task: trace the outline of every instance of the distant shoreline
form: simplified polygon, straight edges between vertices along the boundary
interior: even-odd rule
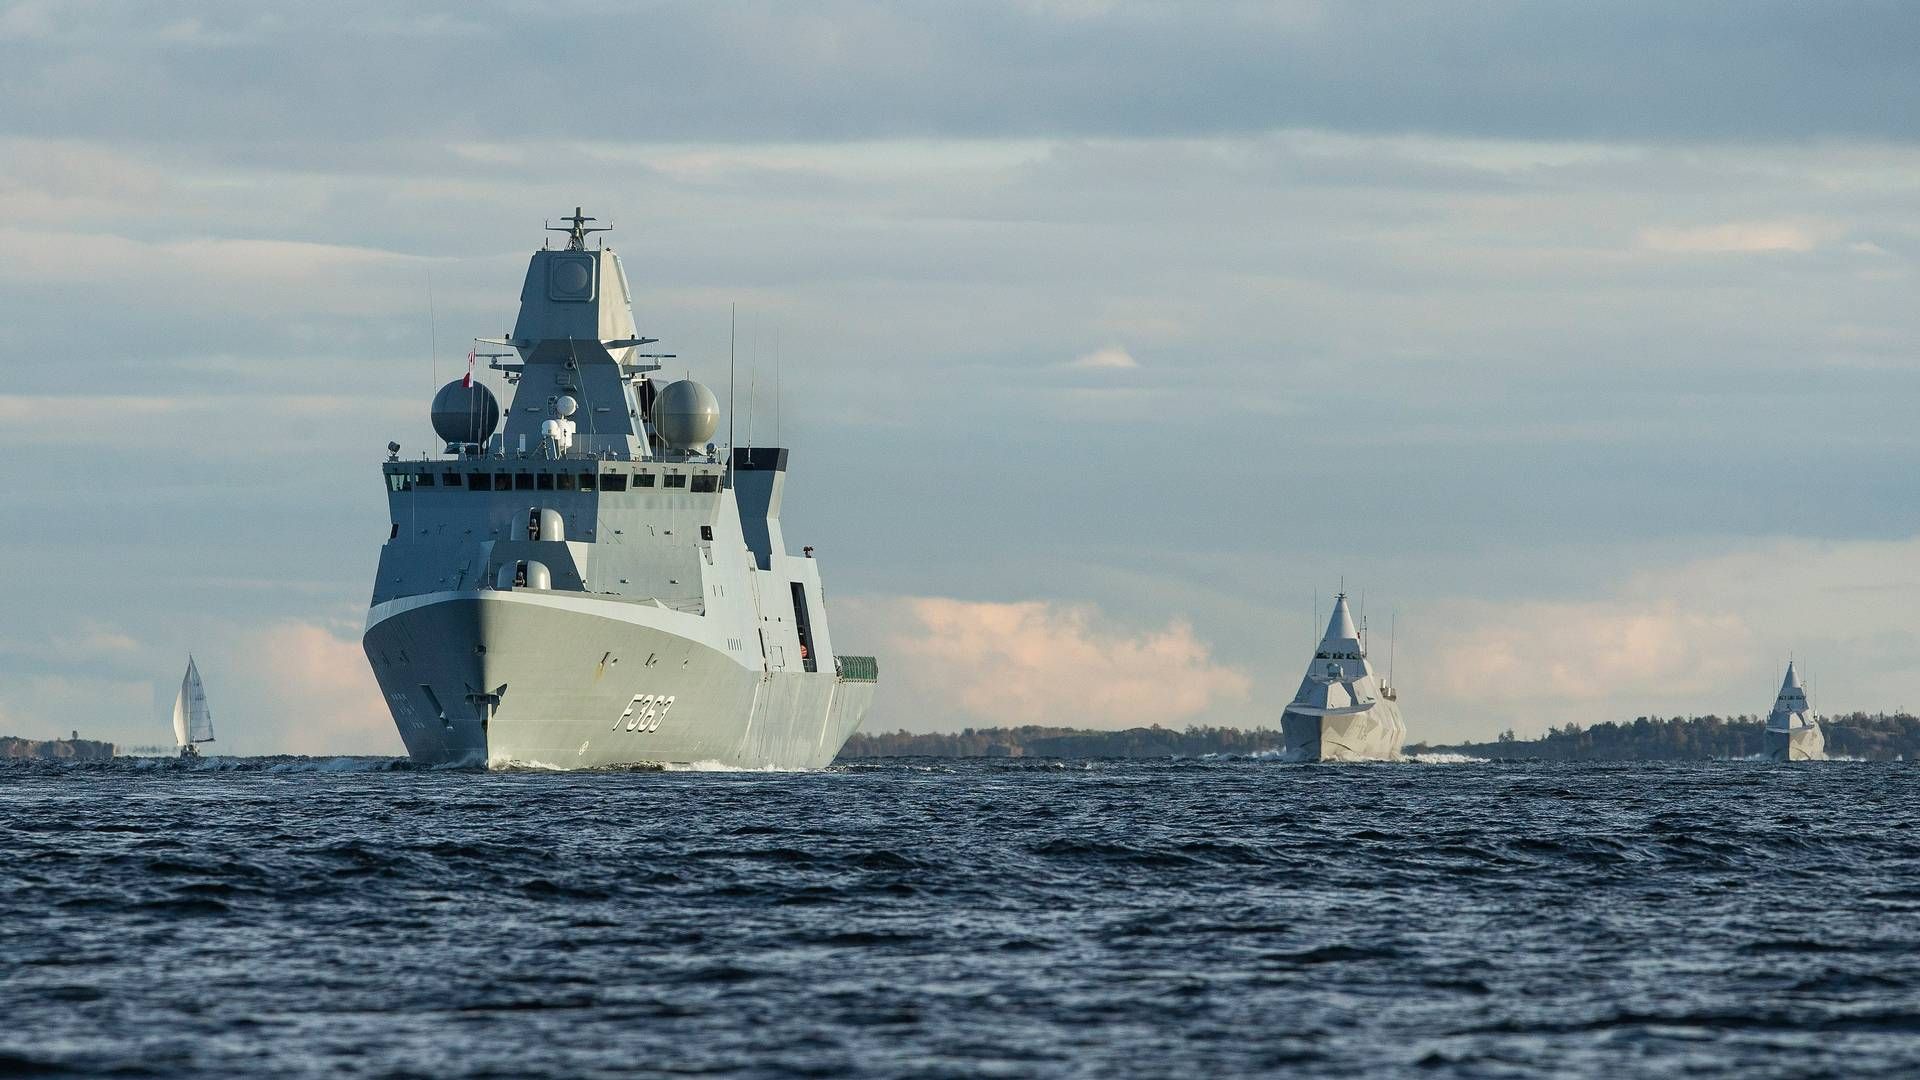
[[[970,728],[953,733],[856,732],[841,750],[838,760],[887,757],[983,758],[1147,758],[1256,755],[1280,752],[1284,743],[1279,729],[1191,726],[1182,730],[1154,726],[1112,731],[1030,725],[1004,728]],[[1569,723],[1537,738],[1521,739],[1509,732],[1491,741],[1408,745],[1407,754],[1448,754],[1516,760],[1645,761],[1751,757],[1764,754],[1764,722],[1760,717],[1642,717],[1626,722],[1607,722],[1587,727]],[[1824,718],[1829,753],[1836,757],[1885,760],[1920,758],[1920,719],[1912,715],[1854,713]]]
[[[77,731],[71,739],[35,740],[9,736],[0,736],[0,759],[75,760],[108,760],[116,756],[114,743],[78,738]]]

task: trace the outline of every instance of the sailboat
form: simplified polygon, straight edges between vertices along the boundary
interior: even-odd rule
[[[201,756],[195,744],[214,741],[211,713],[196,664],[191,656],[173,710],[173,726],[182,759],[193,759]]]

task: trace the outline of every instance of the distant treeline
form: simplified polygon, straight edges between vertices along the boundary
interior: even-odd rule
[[[841,758],[913,756],[947,757],[1157,758],[1213,754],[1245,755],[1282,749],[1280,730],[1195,726],[1179,731],[1155,726],[1113,732],[1032,725],[1013,728],[970,728],[957,733],[856,733],[841,750]],[[1494,742],[1455,744],[1414,744],[1408,752],[1459,753],[1492,758],[1544,760],[1689,760],[1744,757],[1764,753],[1764,720],[1755,716],[1641,717],[1629,722],[1606,722],[1587,727],[1569,722],[1536,739],[1519,739],[1510,730]],[[1854,713],[1823,718],[1829,755],[1887,761],[1900,756],[1920,760],[1920,718],[1910,715]]]
[[[1156,726],[1118,731],[1098,731],[1032,725],[1014,728],[967,729],[957,733],[910,734],[902,730],[890,733],[855,733],[839,753],[842,758],[906,756],[947,757],[1051,757],[1068,758],[1197,756],[1205,754],[1247,754],[1281,748],[1281,732],[1262,729],[1246,731],[1231,728],[1194,726],[1181,731]]]
[[[1679,760],[1724,757],[1742,757],[1765,753],[1764,719],[1754,716],[1721,717],[1711,715],[1695,717],[1640,717],[1630,722],[1606,722],[1583,728],[1574,722],[1553,728],[1538,739],[1517,739],[1510,730],[1493,742],[1411,748],[1493,757],[1548,760]],[[1829,756],[1884,760],[1920,757],[1920,718],[1906,714],[1869,714],[1857,712],[1821,718]]]

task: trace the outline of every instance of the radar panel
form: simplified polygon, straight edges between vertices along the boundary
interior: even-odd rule
[[[552,255],[549,260],[549,298],[554,301],[590,302],[595,298],[595,258],[591,255],[577,255],[568,253]]]

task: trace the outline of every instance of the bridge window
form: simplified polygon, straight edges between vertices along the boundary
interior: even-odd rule
[[[492,475],[487,473],[475,473],[467,476],[467,485],[469,490],[480,491],[492,490]]]
[[[687,485],[687,477],[683,474],[668,474],[665,478],[664,487],[669,488],[685,488]]]
[[[554,481],[553,474],[543,473],[536,474],[536,487],[540,490],[554,490]]]
[[[592,473],[583,473],[578,476],[578,490],[585,492],[590,492],[595,490],[596,486],[596,476]]]
[[[435,474],[430,472],[426,472],[417,475],[415,478],[415,484],[419,487],[435,486]]]
[[[513,490],[513,485],[512,474],[504,473],[496,473],[494,476],[494,490]]]
[[[570,491],[574,490],[574,474],[568,473],[554,475],[554,485],[557,490],[564,491]]]
[[[520,473],[515,475],[513,486],[515,490],[533,490],[534,486],[534,482],[533,475],[529,473]]]
[[[655,486],[656,477],[655,474],[642,472],[634,474],[634,486],[640,488],[651,488]]]
[[[609,473],[602,475],[600,482],[601,490],[607,492],[618,492],[627,490],[627,475],[618,473]]]
[[[412,475],[403,473],[389,473],[388,478],[390,492],[404,492],[412,489]]]
[[[699,474],[694,476],[691,490],[695,492],[717,492],[717,476],[713,474]]]

